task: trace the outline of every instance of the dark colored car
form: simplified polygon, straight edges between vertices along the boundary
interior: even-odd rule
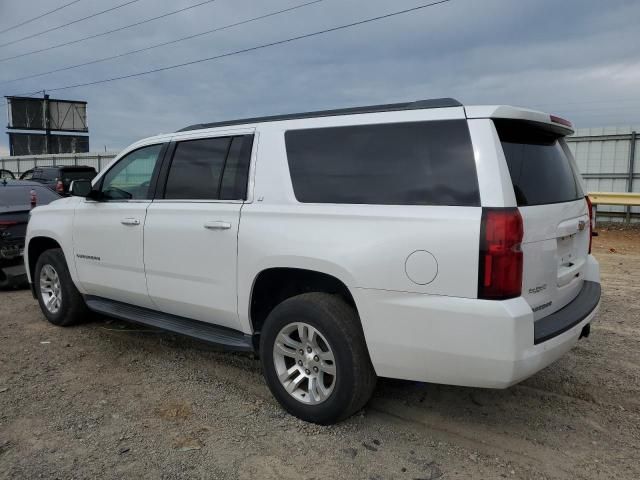
[[[26,231],[30,210],[39,205],[44,205],[62,197],[39,183],[27,181],[4,179],[0,180],[0,288],[26,285],[26,275],[23,260],[23,254]]]
[[[43,184],[61,195],[67,195],[72,181],[77,180],[92,180],[97,174],[95,168],[88,166],[49,166],[45,167],[34,167],[31,180]]]

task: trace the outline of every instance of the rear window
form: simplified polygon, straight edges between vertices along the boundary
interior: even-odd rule
[[[295,130],[287,131],[285,137],[288,160],[295,197],[301,202],[318,203],[479,206],[480,202],[473,150],[466,120],[448,120]]]
[[[32,190],[36,191],[37,205],[43,205],[60,198],[60,196],[55,193],[50,189],[38,186],[8,186],[0,188],[0,206],[4,207],[13,206],[29,206],[31,199],[30,191]]]
[[[558,203],[578,200],[584,197],[579,178],[577,167],[564,139],[556,134],[529,122],[508,120],[494,120],[508,166],[518,206],[526,206]]]

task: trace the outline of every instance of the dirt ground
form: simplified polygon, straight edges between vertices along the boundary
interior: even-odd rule
[[[284,413],[271,396],[261,376],[259,362],[250,356],[217,352],[206,345],[116,321],[95,320],[77,327],[64,329],[48,325],[28,291],[0,292],[0,479],[70,478],[319,479],[420,479],[453,478],[640,479],[640,231],[600,230],[593,249],[601,263],[604,296],[601,311],[589,337],[555,364],[522,383],[507,390],[486,390],[380,379],[373,401],[360,413],[337,426],[323,427],[304,423]]]

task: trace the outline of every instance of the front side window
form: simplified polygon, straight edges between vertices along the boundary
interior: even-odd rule
[[[429,205],[480,206],[480,200],[474,156],[469,131],[465,120],[446,120],[307,129],[287,131],[285,135],[286,149],[294,193],[298,201],[308,203],[366,204],[391,205]]]
[[[147,199],[149,194],[149,188],[162,146],[163,145],[159,144],[141,148],[130,153],[124,157],[113,167],[105,174],[102,184],[102,195],[104,200],[130,200]]]

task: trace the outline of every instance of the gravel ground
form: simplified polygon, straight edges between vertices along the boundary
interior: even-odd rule
[[[337,426],[323,427],[304,423],[284,413],[271,396],[261,376],[259,362],[250,356],[217,352],[209,346],[117,321],[95,319],[81,326],[64,329],[46,323],[29,291],[0,292],[0,479],[70,478],[331,479],[542,478],[640,479],[640,231],[601,230],[593,249],[601,263],[604,294],[601,312],[589,337],[558,362],[518,385],[506,390],[486,390],[380,379],[373,401],[360,413]]]

